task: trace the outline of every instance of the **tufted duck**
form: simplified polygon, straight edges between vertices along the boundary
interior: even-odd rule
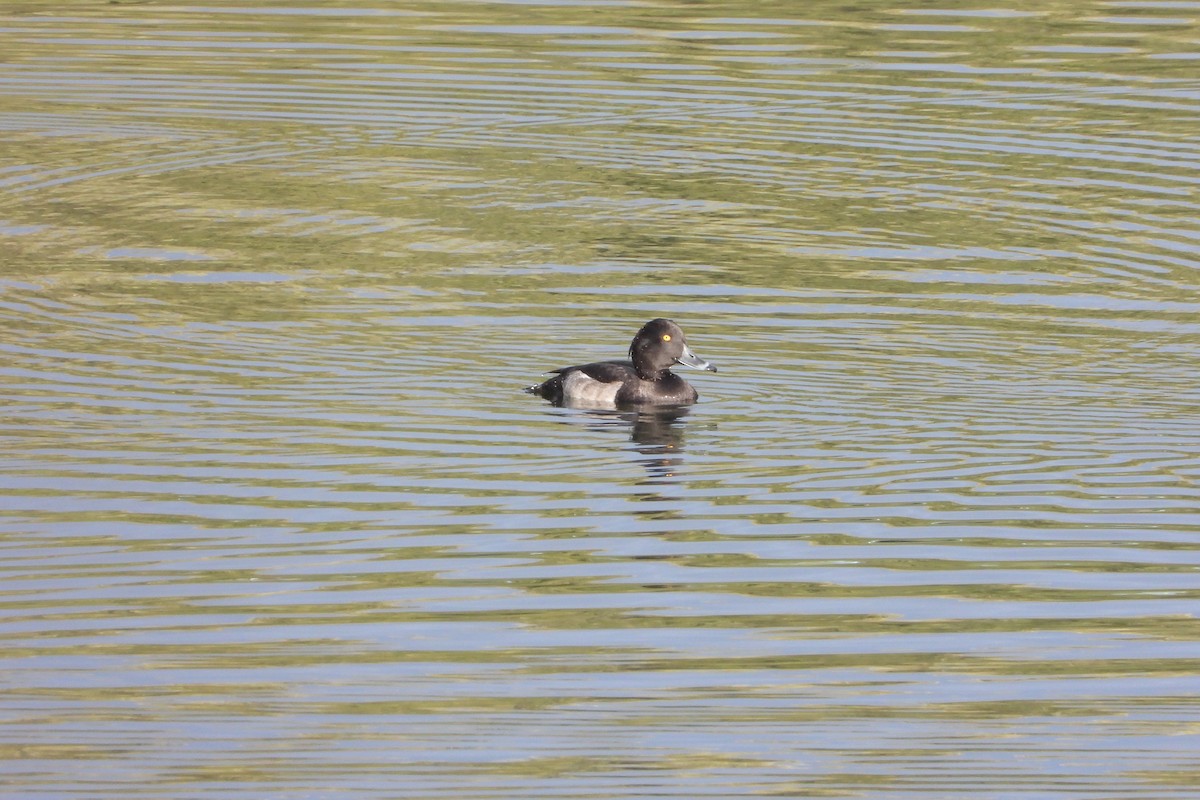
[[[526,391],[550,400],[557,405],[596,408],[605,408],[656,405],[683,405],[696,402],[699,393],[689,384],[669,370],[676,363],[695,368],[717,372],[716,367],[694,355],[688,347],[683,332],[675,322],[660,318],[646,323],[635,336],[630,346],[628,361],[605,361],[553,370],[554,376],[541,383],[528,387]]]

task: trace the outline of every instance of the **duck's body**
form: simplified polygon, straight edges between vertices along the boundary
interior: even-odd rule
[[[566,404],[605,407],[621,407],[641,405],[684,405],[694,403],[698,398],[698,392],[682,378],[668,371],[656,379],[644,379],[638,375],[632,361],[606,361],[555,370],[556,376],[530,389],[558,405]]]
[[[716,372],[716,368],[693,354],[688,347],[682,330],[672,320],[656,319],[643,326],[630,345],[630,360],[603,361],[553,370],[554,377],[528,388],[528,392],[542,396],[555,404],[594,408],[614,408],[656,405],[686,405],[698,400],[698,393],[690,384],[669,370],[674,363]]]

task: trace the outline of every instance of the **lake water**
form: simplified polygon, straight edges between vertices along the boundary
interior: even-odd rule
[[[732,798],[1196,798],[1200,775],[1200,1],[853,3],[573,1],[265,4],[25,1],[0,11],[0,436],[0,783],[11,798]],[[560,410],[520,391],[552,367],[621,356],[640,323],[673,317],[719,373],[686,372],[702,399],[684,414]]]

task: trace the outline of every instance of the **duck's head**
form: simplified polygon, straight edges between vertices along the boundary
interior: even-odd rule
[[[673,320],[658,318],[646,323],[635,336],[630,346],[629,355],[639,376],[647,380],[657,379],[675,363],[698,369],[716,372],[717,368],[694,354],[688,346],[683,331]]]

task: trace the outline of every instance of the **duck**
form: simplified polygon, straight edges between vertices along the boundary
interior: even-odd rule
[[[691,352],[680,325],[669,319],[657,318],[644,324],[633,338],[629,348],[629,360],[603,361],[551,370],[552,377],[540,383],[527,387],[525,391],[551,401],[554,405],[587,408],[617,408],[690,405],[698,400],[698,392],[687,381],[671,372],[670,368],[676,364],[716,373],[718,368]]]

